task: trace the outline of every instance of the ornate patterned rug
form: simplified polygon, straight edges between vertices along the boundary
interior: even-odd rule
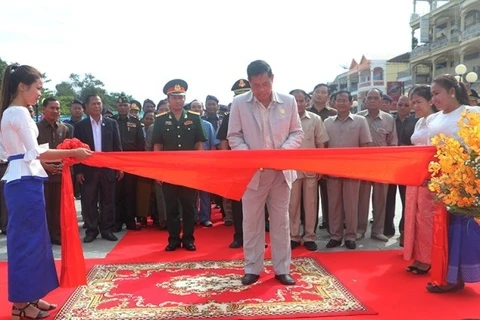
[[[376,314],[363,305],[333,276],[329,273],[313,258],[305,257],[292,259],[291,273],[298,283],[294,286],[284,286],[275,280],[271,262],[266,260],[264,270],[259,281],[251,286],[243,286],[240,281],[244,271],[244,260],[183,262],[162,262],[154,263],[97,265],[88,273],[88,285],[76,289],[54,319],[58,320],[103,319],[217,319],[270,319],[343,315]]]

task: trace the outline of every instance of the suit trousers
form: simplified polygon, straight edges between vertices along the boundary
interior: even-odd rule
[[[319,180],[319,187],[321,199],[322,217],[322,222],[327,225],[329,225],[329,216],[328,211],[329,209],[328,198],[327,183],[325,178],[323,178]],[[317,226],[318,224],[318,218],[317,220]],[[317,207],[318,209],[318,204]]]
[[[233,200],[225,198],[223,198],[223,207],[225,215],[224,220],[225,221],[233,221],[232,202]]]
[[[263,268],[265,248],[265,203],[268,209],[270,225],[270,233],[272,256],[272,263],[275,274],[290,274],[291,254],[288,209],[290,194],[290,189],[286,181],[282,171],[266,170],[260,173],[260,178],[259,185],[257,190],[247,188],[242,198],[243,212],[243,236],[244,240],[243,245],[245,260],[245,273],[256,274],[260,274]]]
[[[194,216],[197,190],[186,187],[167,183],[163,183],[162,186],[163,193],[165,200],[167,216],[167,225],[169,233],[169,238],[168,240],[169,244],[177,245],[181,243],[181,242],[185,244],[194,243],[194,230],[195,220]],[[180,237],[181,227],[180,215],[178,202],[180,202],[182,210],[183,232],[182,237]]]
[[[360,180],[329,177],[327,181],[328,194],[330,195],[329,200],[329,227],[331,238],[338,241],[342,241],[343,237],[346,240],[356,240],[357,235],[356,235],[358,224],[358,208],[359,198]],[[346,225],[345,234],[344,231],[344,221]]]
[[[395,216],[396,200],[396,195],[397,185],[390,184],[388,188],[386,204],[386,211],[384,231],[385,235],[395,235],[395,227],[394,220]],[[405,206],[406,186],[398,185],[398,189],[400,194],[400,198],[402,203],[402,213],[400,222],[399,227],[400,232],[403,232],[404,226]]]
[[[317,208],[318,202],[318,180],[316,177],[312,178],[305,177],[300,179],[295,180],[292,185],[289,209],[289,214],[291,238],[292,241],[300,242],[302,238],[300,229],[301,219],[301,204],[303,204],[304,214],[304,231],[303,242],[311,242],[316,240],[316,236],[315,231],[318,218],[318,212]]]
[[[137,177],[136,200],[136,217],[147,217],[151,215],[151,198],[153,191],[153,180],[148,178],[142,177]]]
[[[166,221],[167,219],[166,207],[165,200],[163,192],[162,184],[159,183],[155,181],[155,187],[156,207],[156,213],[155,217],[152,217],[152,220],[161,222],[162,223]]]
[[[116,196],[115,200],[116,206],[116,218],[115,224],[120,226],[124,223],[129,227],[134,227],[135,225],[137,192],[137,176],[128,173],[124,173],[124,178],[116,182]]]
[[[369,212],[370,199],[372,186],[373,186],[373,194],[372,198],[373,210],[373,217],[372,234],[383,234],[385,221],[386,198],[388,189],[388,184],[385,184],[367,181],[361,181],[360,184],[358,211],[359,218],[358,219],[358,232],[364,235],[367,229]]]
[[[234,230],[234,241],[238,241],[242,243],[243,243],[243,216],[242,201],[239,201],[231,200],[232,206],[232,214]]]
[[[110,169],[99,169],[92,172],[87,179],[86,178],[81,187],[81,198],[82,208],[87,235],[91,234],[95,236],[100,232],[101,234],[112,232],[115,221],[115,183],[116,183],[114,175],[109,175],[104,171]],[[97,204],[99,200],[100,195],[100,213],[99,213]]]
[[[45,205],[47,222],[50,238],[53,241],[61,241],[60,211],[61,191],[61,182],[48,182],[48,181],[44,183]]]
[[[199,197],[200,203],[198,215],[199,217],[199,221],[202,223],[209,221],[210,221],[211,217],[211,200],[210,193],[208,192],[203,191],[199,191]]]

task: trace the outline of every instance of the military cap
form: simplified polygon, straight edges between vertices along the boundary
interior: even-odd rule
[[[78,104],[82,105],[83,108],[84,106],[83,100],[82,102],[80,99],[79,99],[73,99],[72,103],[70,104]]]
[[[123,94],[122,94],[118,97],[117,102],[118,103],[130,103],[130,102],[127,97]]]
[[[225,112],[229,111],[228,106],[224,105],[219,105],[219,110]]]
[[[152,104],[152,105],[156,106],[156,105],[153,100],[149,99],[145,99],[143,105],[144,106],[148,103]]]
[[[233,85],[231,89],[231,91],[233,91],[235,96],[249,91],[251,90],[250,84],[248,80],[242,79],[238,79]]]
[[[113,116],[114,115],[112,111],[111,110],[106,108],[103,113],[104,115],[109,114]]]
[[[132,100],[131,103],[131,109],[140,111],[141,110],[141,106],[140,102],[136,100]]]
[[[208,100],[212,100],[215,101],[218,105],[219,101],[218,98],[214,97],[216,96],[211,95],[207,95],[206,99],[205,100],[205,104]]]
[[[163,89],[163,93],[167,95],[185,95],[186,92],[188,88],[188,85],[184,80],[180,79],[175,79],[166,83]]]
[[[382,100],[386,100],[387,101],[392,102],[393,100],[389,95],[385,94],[382,95]]]

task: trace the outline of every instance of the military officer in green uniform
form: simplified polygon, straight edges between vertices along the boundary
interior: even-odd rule
[[[170,151],[203,150],[203,142],[207,140],[205,136],[200,117],[197,113],[184,110],[185,96],[188,86],[184,80],[178,79],[170,80],[164,87],[163,92],[167,95],[167,99],[170,106],[170,111],[157,115],[154,126],[152,140],[154,147],[154,151]],[[167,216],[167,226],[169,234],[168,243],[165,251],[173,251],[182,246],[189,251],[195,251],[194,238],[194,230],[195,220],[194,216],[196,201],[196,190],[186,187],[163,182],[162,187],[165,201]],[[181,226],[178,209],[177,201],[179,201],[183,210],[183,233],[180,237],[181,230]]]
[[[124,173],[124,177],[116,185],[116,203],[115,224],[112,232],[121,232],[124,223],[128,230],[140,230],[135,221],[136,213],[136,194],[137,176],[128,173]],[[118,124],[121,142],[123,151],[145,151],[145,142],[142,124],[140,120],[130,115],[131,103],[123,94],[117,99],[117,106],[118,114],[113,117]]]

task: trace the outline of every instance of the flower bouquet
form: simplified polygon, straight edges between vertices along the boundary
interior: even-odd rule
[[[436,161],[432,161],[429,165],[429,171],[432,175],[428,185],[430,191],[436,193],[436,200],[444,203],[448,211],[452,213],[474,217],[480,224],[480,113],[464,111],[458,123],[459,127],[458,134],[459,140],[440,134],[436,136],[432,139],[432,145],[437,146]]]

